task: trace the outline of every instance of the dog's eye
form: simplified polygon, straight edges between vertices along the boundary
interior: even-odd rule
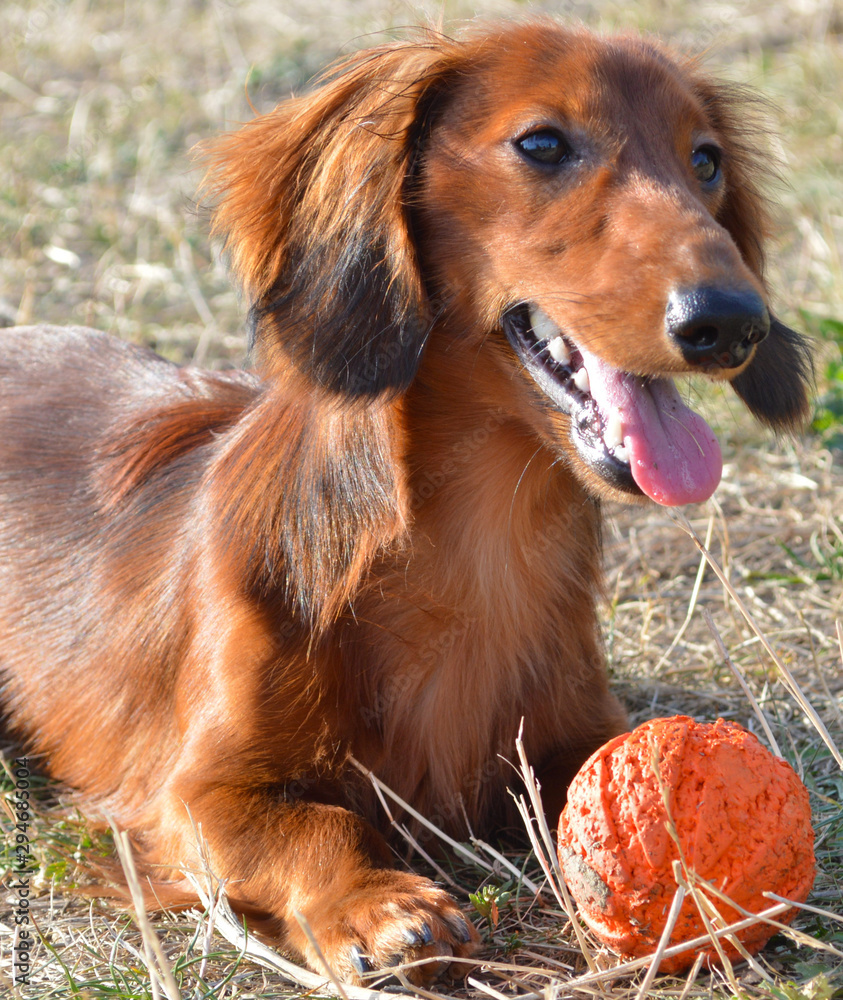
[[[701,183],[710,184],[718,178],[720,170],[720,155],[718,150],[710,146],[702,146],[692,152],[691,163],[694,174]]]
[[[528,158],[539,163],[549,165],[557,165],[567,160],[572,154],[571,148],[563,136],[553,129],[541,129],[523,136],[515,142],[516,147]]]

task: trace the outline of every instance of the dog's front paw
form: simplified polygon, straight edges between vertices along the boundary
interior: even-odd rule
[[[415,985],[424,985],[445,974],[452,978],[464,977],[471,963],[451,960],[468,958],[476,951],[479,939],[476,929],[463,915],[452,897],[425,878],[384,870],[375,872],[340,899],[331,901],[320,900],[320,905],[311,909],[308,918],[317,941],[328,963],[341,978],[354,983],[371,981],[378,972],[396,969],[409,963],[415,963],[401,971]],[[307,955],[314,968],[321,968],[316,956]]]

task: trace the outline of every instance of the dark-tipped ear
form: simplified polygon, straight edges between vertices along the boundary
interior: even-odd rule
[[[248,589],[268,601],[279,594],[316,635],[326,629],[352,604],[362,580],[377,557],[404,537],[409,501],[406,471],[402,461],[404,431],[399,401],[342,398],[314,387],[308,380],[294,375],[285,381],[272,382],[229,432],[218,437],[216,454],[206,477],[206,509],[214,513],[207,530],[221,550],[220,565],[234,566]]]
[[[810,395],[814,382],[814,366],[809,342],[800,334],[773,318],[768,336],[756,349],[756,353],[749,366],[732,381],[733,386],[755,417],[770,427],[783,430],[795,430],[805,423],[810,414]]]
[[[204,151],[209,167],[204,189],[215,200],[214,233],[223,236],[230,260],[248,294],[256,365],[266,372],[289,360],[321,386],[348,395],[369,395],[405,389],[414,375],[429,326],[424,289],[417,263],[407,205],[426,101],[450,42],[431,35],[420,43],[389,45],[353,56],[333,69],[329,79],[311,95],[289,101],[234,133],[222,137]]]

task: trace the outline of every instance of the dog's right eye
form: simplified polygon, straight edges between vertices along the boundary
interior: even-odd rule
[[[515,142],[516,147],[528,158],[538,163],[549,165],[559,165],[571,157],[572,151],[568,143],[562,135],[553,129],[540,129],[523,136]]]

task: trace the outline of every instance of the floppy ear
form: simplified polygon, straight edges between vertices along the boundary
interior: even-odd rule
[[[290,360],[319,385],[344,394],[367,395],[404,390],[413,378],[429,327],[424,289],[417,265],[408,210],[413,169],[424,124],[427,92],[439,77],[436,67],[451,42],[431,35],[421,42],[389,45],[355,55],[336,66],[313,94],[287,102],[204,149],[209,168],[203,188],[216,202],[213,232],[223,236],[232,265],[248,295],[255,362],[264,375]]]
[[[402,443],[401,400],[342,400],[316,388],[299,376],[279,384],[270,384],[232,428],[219,436],[217,450],[206,476],[204,509],[212,515],[207,531],[219,549],[219,565],[231,567],[247,590],[271,602],[280,598],[286,606],[275,613],[287,615],[292,608],[317,636],[347,610],[374,558],[403,536],[408,502],[405,470],[401,459]]]
[[[770,230],[768,207],[759,185],[775,171],[770,166],[772,155],[765,141],[766,109],[763,100],[745,88],[698,77],[694,85],[707,114],[720,136],[724,151],[726,190],[717,219],[730,233],[748,266],[763,282],[765,260],[764,245]],[[770,334],[756,348],[755,355],[747,368],[732,380],[732,386],[758,420],[775,429],[797,430],[810,416],[810,395],[814,373],[810,342],[771,316]]]
[[[757,419],[774,429],[797,430],[809,419],[811,410],[809,394],[814,385],[814,370],[810,344],[804,337],[772,317],[770,330],[766,339],[757,346],[755,355],[749,366],[732,381],[734,389]]]
[[[209,167],[204,189],[216,202],[214,226],[249,297],[255,365],[266,386],[258,403],[243,419],[218,458],[211,480],[223,530],[238,532],[236,546],[223,539],[225,552],[243,552],[253,584],[265,593],[280,590],[318,634],[346,609],[373,560],[403,535],[409,506],[403,464],[402,394],[415,375],[430,323],[423,281],[418,268],[409,212],[415,168],[437,93],[442,93],[448,67],[461,64],[460,45],[430,32],[416,44],[390,45],[358,54],[339,64],[312,95],[292,100],[211,145],[204,153]]]

